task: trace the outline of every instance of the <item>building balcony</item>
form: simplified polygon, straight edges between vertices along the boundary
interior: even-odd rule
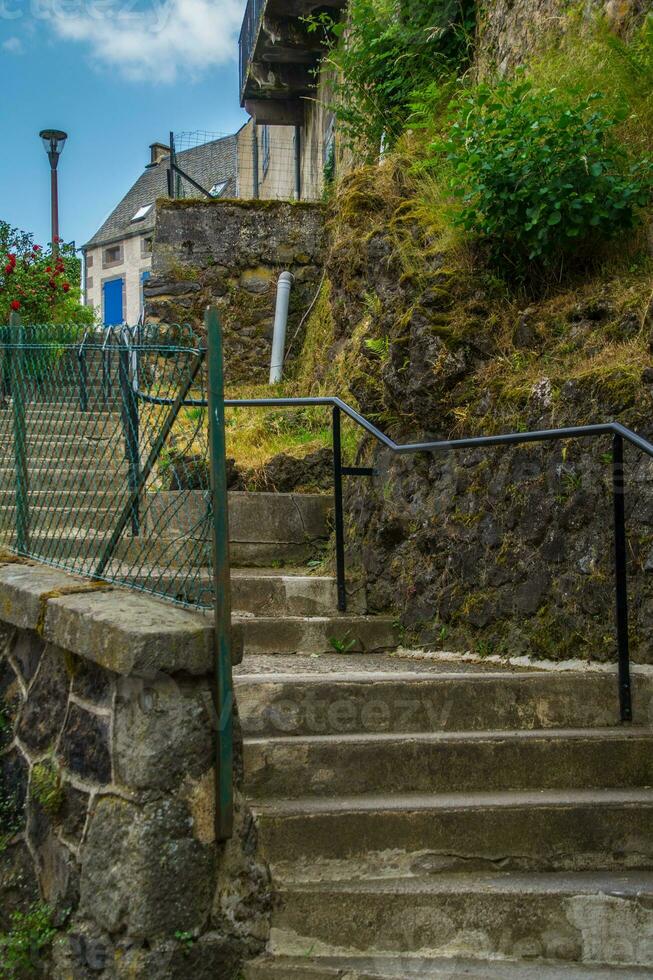
[[[316,68],[323,50],[319,32],[309,33],[303,19],[315,11],[330,11],[335,18],[346,4],[346,0],[331,0],[328,6],[309,0],[248,0],[240,37],[240,79],[241,103],[258,123],[272,125],[302,125],[305,99],[316,89]]]

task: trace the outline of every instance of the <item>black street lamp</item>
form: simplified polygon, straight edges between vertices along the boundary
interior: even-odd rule
[[[39,135],[43,142],[50,163],[51,173],[51,228],[53,253],[58,251],[59,228],[58,205],[58,189],[57,168],[60,155],[64,147],[67,137],[65,132],[57,130],[42,130]]]

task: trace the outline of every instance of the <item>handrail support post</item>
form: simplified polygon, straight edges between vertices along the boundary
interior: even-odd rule
[[[228,504],[226,461],[222,332],[217,310],[213,306],[207,310],[205,320],[208,348],[208,398],[211,504],[214,585],[215,662],[215,678],[214,695],[217,720],[216,771],[216,838],[222,841],[232,837],[233,831],[234,789],[233,706],[234,702],[231,647],[231,603]]]
[[[332,411],[333,456],[334,500],[334,514],[336,558],[337,605],[340,612],[345,612],[347,608],[347,602],[345,568],[344,523],[342,477],[341,410],[336,404]]]
[[[628,621],[627,571],[625,514],[623,437],[618,433],[613,434],[613,492],[616,617],[620,714],[622,722],[632,722],[632,698],[630,672]]]

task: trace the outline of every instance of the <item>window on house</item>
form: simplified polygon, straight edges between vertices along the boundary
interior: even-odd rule
[[[88,276],[86,282],[86,289],[88,290],[92,290],[93,288],[93,278],[92,276]]]
[[[105,267],[121,263],[123,258],[123,254],[122,245],[111,246],[104,249],[103,254],[103,266]]]
[[[131,219],[131,222],[136,222],[144,219],[148,215],[154,205],[151,203],[146,205],[140,206]]]
[[[227,187],[228,181],[221,181],[214,184],[210,189],[210,193],[212,197],[217,198],[221,197]]]
[[[146,236],[141,239],[141,255],[143,256],[148,255],[152,253],[152,245],[153,241],[152,236]]]
[[[267,125],[263,125],[261,132],[262,158],[263,174],[265,176],[269,169],[271,153],[270,136],[270,127]]]
[[[93,258],[94,258],[92,254],[87,254],[86,257],[86,267],[89,269],[93,267]]]

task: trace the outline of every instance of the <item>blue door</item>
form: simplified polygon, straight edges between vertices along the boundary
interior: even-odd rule
[[[123,323],[123,279],[119,278],[104,282],[103,287],[104,326],[108,326],[119,325]]]
[[[144,313],[145,302],[144,301],[144,287],[145,283],[149,280],[151,276],[151,272],[148,270],[146,270],[141,273],[141,283],[140,306],[140,311],[142,316]]]

